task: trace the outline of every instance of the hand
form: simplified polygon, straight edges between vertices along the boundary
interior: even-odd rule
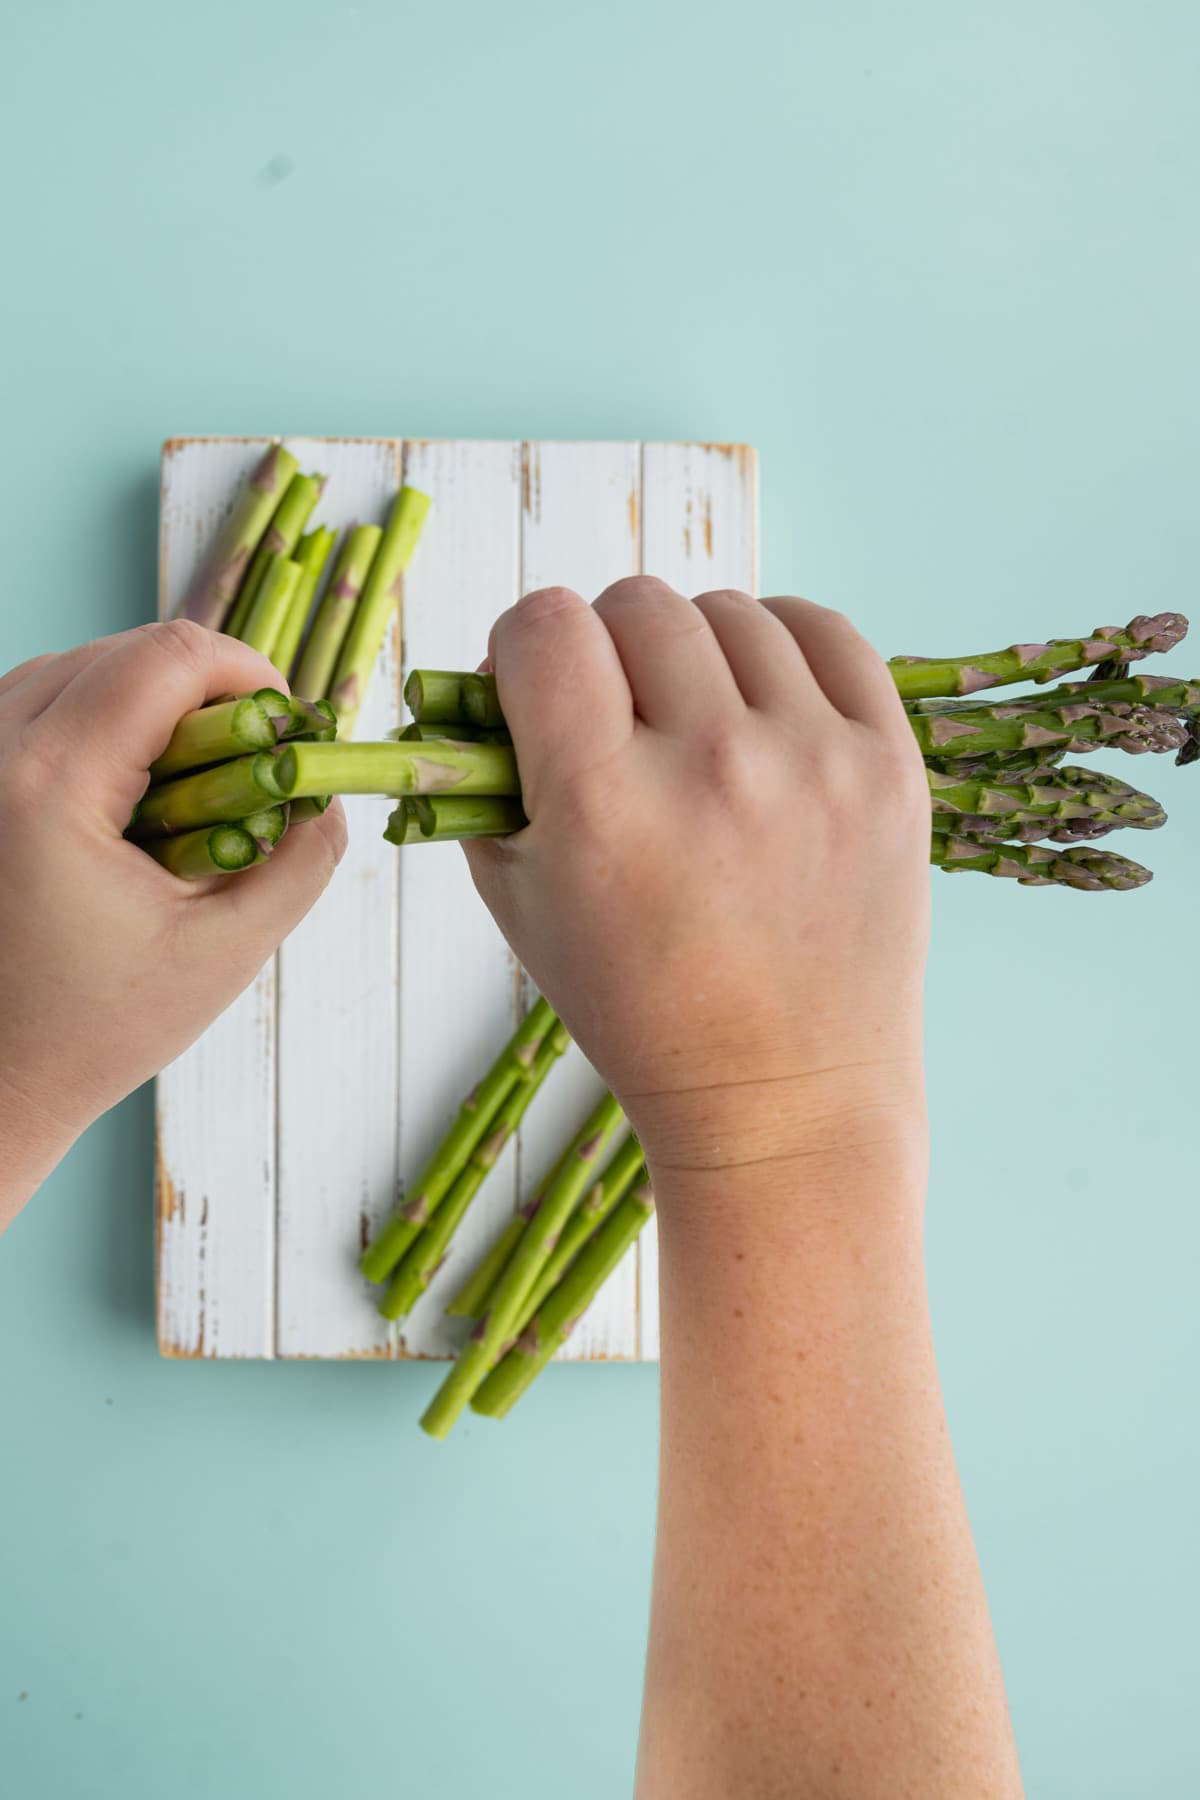
[[[89,1122],[184,1050],[247,984],[324,888],[345,847],[345,820],[338,806],[284,838],[270,863],[231,878],[189,884],[178,880],[121,835],[147,783],[147,771],[182,714],[218,696],[286,684],[265,658],[232,639],[178,621],[146,627],[24,664],[0,680],[0,1105],[0,1228]]]
[[[921,1115],[921,992],[928,925],[929,798],[920,756],[886,665],[843,618],[801,599],[714,592],[689,601],[658,580],[634,577],[611,586],[592,607],[563,588],[530,593],[496,622],[489,651],[519,761],[529,828],[468,850],[477,886],[518,956],[626,1107],[655,1168],[720,1168],[790,1154],[799,1134],[836,1115],[839,1133],[877,1132],[880,1109]]]

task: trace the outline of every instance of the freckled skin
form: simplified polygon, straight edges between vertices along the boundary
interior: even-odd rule
[[[1017,1800],[1021,1787],[996,1652],[938,1390],[923,1273],[922,1219],[927,1153],[921,1044],[921,990],[927,931],[929,791],[913,735],[888,670],[844,620],[790,596],[761,603],[724,591],[689,601],[657,581],[620,581],[592,607],[562,588],[528,596],[496,624],[488,655],[517,753],[529,826],[509,839],[469,847],[473,877],[513,948],[624,1106],[643,1144],[659,1204],[662,1416],[658,1535],[637,1800]]]

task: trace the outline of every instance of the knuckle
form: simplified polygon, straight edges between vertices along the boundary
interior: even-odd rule
[[[669,583],[653,575],[632,575],[617,580],[604,589],[597,602],[598,607],[653,604],[666,599],[678,600],[678,593]]]
[[[180,618],[150,625],[144,628],[147,640],[189,671],[205,668],[211,660],[213,634],[192,620]]]
[[[575,591],[563,586],[550,586],[531,591],[520,598],[513,609],[513,614],[518,622],[537,624],[584,604],[581,598]]]
[[[763,788],[759,760],[745,734],[737,731],[714,731],[697,745],[698,763],[707,792],[722,805],[733,810],[739,810],[749,805],[756,805]]]
[[[754,606],[758,604],[748,592],[729,588],[719,588],[698,594],[695,599],[695,605],[702,607],[708,604],[721,605]]]

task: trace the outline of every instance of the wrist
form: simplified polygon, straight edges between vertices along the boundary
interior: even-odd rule
[[[73,1125],[58,1117],[6,1071],[0,1070],[0,1232],[5,1229],[74,1143],[84,1127]]]

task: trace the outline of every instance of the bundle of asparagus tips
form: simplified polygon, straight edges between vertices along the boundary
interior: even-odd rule
[[[183,609],[185,616],[241,639],[271,658],[292,683],[292,696],[271,690],[203,708],[182,721],[150,772],[151,787],[135,812],[128,833],[177,876],[187,879],[237,872],[265,860],[285,830],[323,811],[334,792],[389,792],[388,780],[400,781],[395,792],[420,791],[420,783],[358,758],[350,764],[279,757],[280,746],[329,749],[350,733],[400,595],[402,578],[429,510],[429,497],[406,485],[400,489],[385,526],[359,525],[349,530],[323,599],[316,598],[338,534],[325,524],[305,531],[326,487],[325,476],[299,473],[295,458],[279,444],[271,446],[235,504]]]

